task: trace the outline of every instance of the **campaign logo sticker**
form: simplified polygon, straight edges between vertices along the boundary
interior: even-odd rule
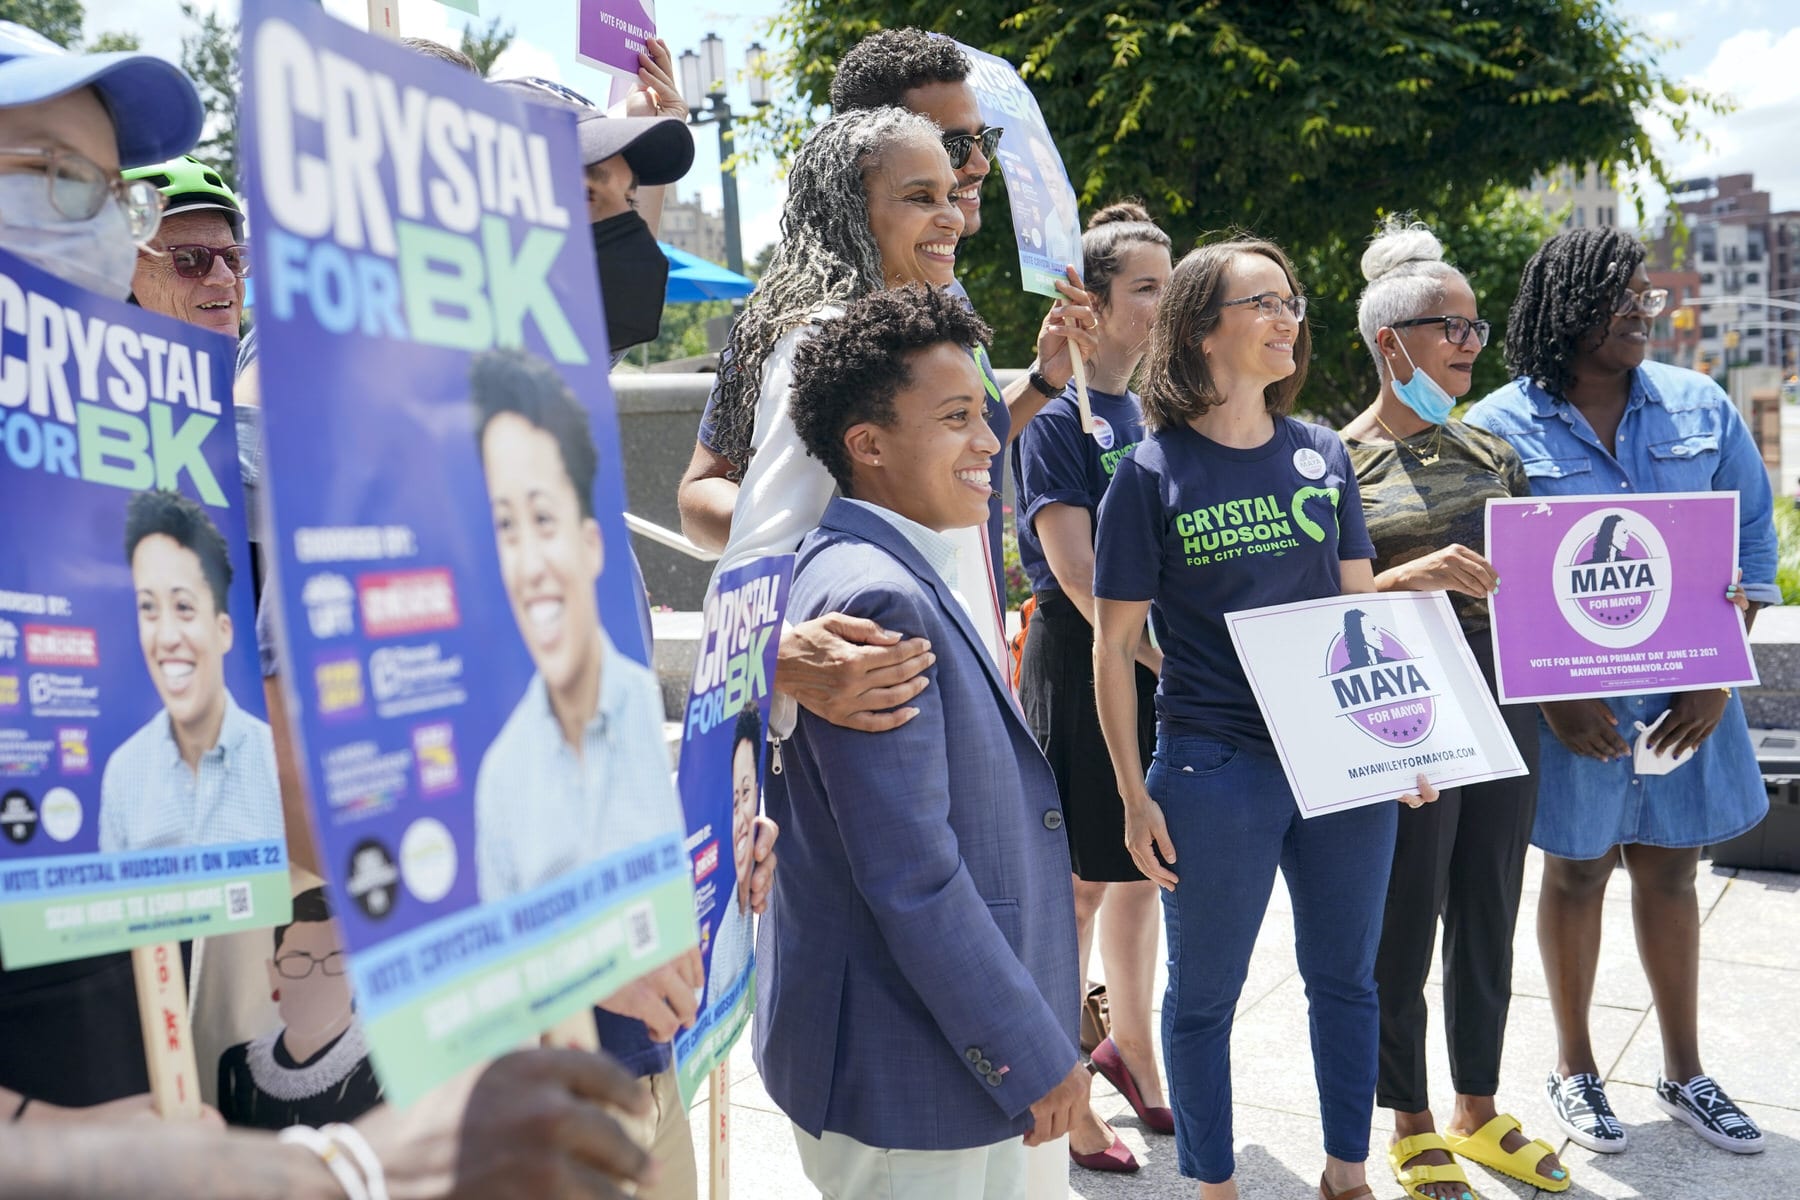
[[[96,631],[88,628],[38,625],[28,624],[25,628],[25,660],[33,665],[97,667],[99,663]]]
[[[99,685],[89,685],[83,675],[48,672],[37,672],[28,677],[27,690],[33,715],[39,717],[94,718],[100,715],[98,703]]]
[[[1094,414],[1092,418],[1093,423],[1092,436],[1102,450],[1111,450],[1115,444],[1116,438],[1113,428],[1105,418]]]
[[[315,661],[314,680],[317,697],[318,711],[321,716],[342,720],[363,715],[366,697],[361,660],[353,653],[327,656]]]
[[[64,775],[85,775],[91,772],[91,758],[89,748],[89,730],[84,727],[61,727],[56,731],[60,757],[60,769]]]
[[[693,877],[696,884],[704,880],[716,870],[720,863],[720,842],[714,839],[695,853],[693,860]]]
[[[22,705],[20,679],[16,673],[0,672],[0,713],[16,712]]]
[[[438,642],[419,645],[386,646],[375,650],[369,657],[369,678],[377,715],[382,718],[395,718],[463,704],[468,697],[461,684],[464,662],[461,655],[446,655]]]
[[[1322,478],[1327,470],[1326,460],[1317,450],[1310,448],[1302,448],[1295,451],[1292,459],[1295,470],[1304,478],[1315,480]]]
[[[434,818],[424,817],[413,821],[406,829],[400,844],[400,873],[407,889],[414,897],[425,903],[434,903],[448,895],[455,881],[457,864],[456,847],[447,826]]]
[[[1664,539],[1649,519],[1631,510],[1612,508],[1593,511],[1574,524],[1560,542],[1554,559],[1554,588],[1560,614],[1573,630],[1592,644],[1613,648],[1634,646],[1654,634],[1666,615],[1671,597],[1669,554]]]
[[[83,805],[75,793],[66,787],[54,787],[47,792],[43,800],[40,814],[42,827],[47,836],[58,842],[68,842],[78,834],[83,824]]]
[[[370,573],[358,577],[358,589],[364,633],[371,638],[377,638],[456,628],[460,620],[452,573],[446,568],[425,568],[405,571]]]
[[[421,796],[428,797],[457,791],[461,783],[459,766],[455,745],[453,727],[448,721],[416,726],[411,734],[418,777],[418,788]]]
[[[31,840],[38,828],[39,818],[37,808],[28,793],[20,789],[10,789],[0,797],[0,829],[9,841],[16,845],[23,845]]]
[[[322,572],[310,576],[302,588],[301,598],[307,613],[308,625],[313,636],[321,639],[354,633],[356,592],[348,579],[336,573]]]
[[[360,841],[353,848],[345,885],[353,900],[364,914],[375,921],[391,915],[397,897],[396,886],[400,878],[393,856],[381,842],[371,838]]]
[[[1419,660],[1394,634],[1370,623],[1365,612],[1354,608],[1343,613],[1343,629],[1333,635],[1326,656],[1326,673],[1340,714],[1374,740],[1391,748],[1414,746],[1429,736],[1435,724],[1436,696],[1427,681]]]
[[[20,631],[16,625],[0,617],[0,660],[9,660],[17,657]]]

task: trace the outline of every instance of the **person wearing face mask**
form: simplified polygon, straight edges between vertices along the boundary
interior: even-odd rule
[[[685,122],[686,108],[672,79],[666,42],[652,38],[639,85],[627,98],[628,117],[610,118],[587,98],[560,83],[536,77],[497,81],[497,86],[522,92],[534,100],[574,112],[586,183],[589,223],[601,285],[609,345],[614,366],[630,348],[658,337],[669,265],[656,239],[664,187],[681,179],[692,165],[695,147]]]
[[[1531,774],[1444,791],[1436,804],[1400,813],[1376,970],[1380,1001],[1379,1103],[1395,1114],[1388,1160],[1398,1182],[1414,1200],[1460,1200],[1470,1185],[1450,1151],[1553,1193],[1568,1189],[1570,1180],[1550,1145],[1525,1138],[1517,1120],[1496,1110],[1501,1050],[1511,991],[1512,945],[1536,796],[1537,729],[1535,708],[1515,705],[1501,710]],[[1450,418],[1453,405],[1471,386],[1473,365],[1490,337],[1467,279],[1443,259],[1443,248],[1428,227],[1395,217],[1381,228],[1361,259],[1367,285],[1358,304],[1359,327],[1381,380],[1377,396],[1342,431],[1359,484],[1374,553],[1377,591],[1449,590],[1471,651],[1493,689],[1494,671],[1486,598],[1500,583],[1484,555],[1486,501],[1530,494],[1518,456],[1502,438]],[[1441,1135],[1435,1126],[1427,1091],[1425,990],[1441,916],[1444,932],[1444,1004],[1456,1103]]]
[[[164,160],[189,148],[201,132],[204,111],[192,85],[172,64],[134,53],[72,55],[23,26],[0,21],[0,247],[75,285],[118,300],[130,293],[138,241],[155,233],[162,200],[150,183],[122,181],[119,168]],[[0,1088],[0,1102],[21,1123],[48,1120],[72,1110],[96,1117],[121,1108],[144,1110],[148,1088],[129,955],[114,954],[0,974]]]
[[[217,1108],[229,1124],[276,1130],[299,1124],[314,1126],[356,1119],[382,1101],[383,1092],[369,1059],[363,1032],[356,1019],[346,969],[342,938],[322,887],[313,887],[294,896],[291,922],[274,928],[272,956],[265,962],[272,999],[278,1005],[282,1026],[263,1036],[229,1048],[220,1058]]]
[[[1611,1109],[1590,1038],[1587,1012],[1594,991],[1606,887],[1621,859],[1631,878],[1633,922],[1660,1029],[1663,1061],[1656,1087],[1656,1104],[1715,1146],[1738,1153],[1759,1153],[1765,1142],[1755,1122],[1703,1071],[1698,1038],[1699,922],[1694,880],[1702,847],[1743,833],[1762,820],[1769,807],[1741,703],[1730,688],[1541,703],[1542,761],[1532,842],[1546,853],[1537,932],[1558,1039],[1558,1058],[1545,1086],[1558,1124],[1580,1147],[1613,1154],[1626,1148],[1626,1131]],[[1762,457],[1732,401],[1716,383],[1699,373],[1646,360],[1651,322],[1667,304],[1668,292],[1650,285],[1642,242],[1619,229],[1582,228],[1550,238],[1527,262],[1507,327],[1506,365],[1518,377],[1471,408],[1467,421],[1502,436],[1518,450],[1534,494],[1556,496],[1735,491],[1739,499],[1738,561],[1742,583],[1721,581],[1722,602],[1738,603],[1747,626],[1764,603],[1780,603],[1772,495]],[[1646,750],[1674,758],[1692,749],[1693,757],[1669,773],[1640,773],[1628,740],[1637,724],[1653,726]]]

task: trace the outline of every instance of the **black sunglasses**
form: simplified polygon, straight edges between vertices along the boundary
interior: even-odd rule
[[[1460,316],[1449,315],[1445,316],[1423,317],[1393,323],[1392,328],[1397,329],[1436,324],[1443,324],[1446,341],[1458,346],[1465,344],[1471,332],[1477,337],[1479,346],[1484,348],[1488,345],[1491,333],[1490,321],[1482,320],[1470,320]]]
[[[943,136],[942,141],[954,169],[961,169],[968,162],[974,146],[979,143],[984,158],[992,159],[1004,132],[1003,127],[985,127],[975,134],[948,134]]]
[[[248,276],[251,268],[248,245],[234,244],[216,248],[201,244],[173,244],[165,248],[175,272],[182,278],[201,279],[209,275],[216,259],[221,259],[234,276],[241,278]]]

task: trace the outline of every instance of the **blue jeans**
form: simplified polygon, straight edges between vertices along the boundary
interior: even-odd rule
[[[1169,981],[1162,1012],[1162,1032],[1176,1120],[1177,1153],[1182,1176],[1221,1184],[1234,1175],[1230,1041],[1234,1013],[1278,866],[1292,896],[1298,965],[1308,996],[1311,1039],[1326,1153],[1351,1163],[1366,1160],[1377,1075],[1379,1020],[1374,968],[1398,818],[1394,803],[1382,803],[1303,820],[1278,761],[1206,737],[1161,731],[1146,787],[1161,808],[1177,855],[1177,888],[1162,893],[1169,950]]]

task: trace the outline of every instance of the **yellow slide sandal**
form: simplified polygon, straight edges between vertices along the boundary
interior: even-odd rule
[[[1559,1169],[1560,1179],[1547,1178],[1536,1170],[1545,1157],[1556,1153],[1555,1147],[1542,1139],[1535,1139],[1510,1154],[1503,1149],[1503,1140],[1508,1133],[1521,1130],[1520,1121],[1508,1114],[1500,1114],[1467,1137],[1448,1133],[1445,1139],[1452,1153],[1480,1164],[1493,1171],[1552,1193],[1559,1193],[1568,1189],[1571,1181],[1566,1169]]]
[[[1420,1189],[1428,1184],[1445,1183],[1460,1185],[1464,1195],[1477,1200],[1462,1168],[1454,1162],[1443,1165],[1424,1165],[1404,1166],[1409,1160],[1427,1151],[1436,1150],[1454,1153],[1443,1136],[1435,1132],[1427,1132],[1400,1139],[1389,1148],[1388,1159],[1396,1181],[1411,1200],[1434,1200]]]

